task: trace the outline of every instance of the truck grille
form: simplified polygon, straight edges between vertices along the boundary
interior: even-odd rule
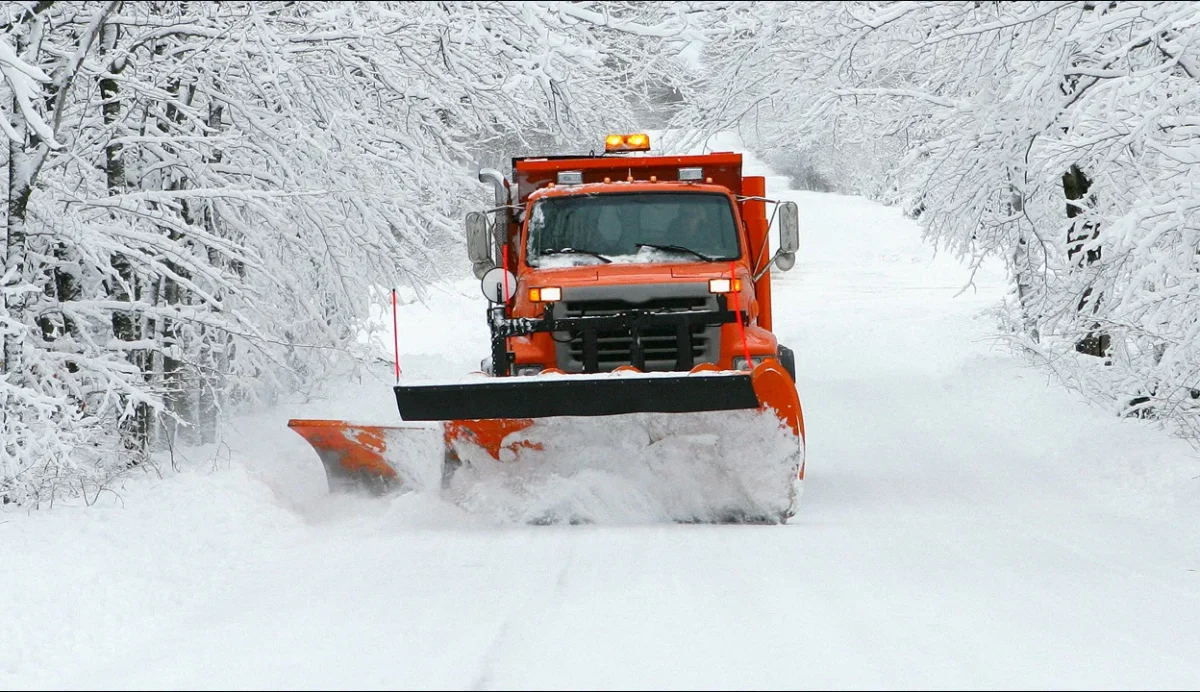
[[[660,297],[637,303],[616,299],[578,300],[566,300],[561,304],[563,317],[608,316],[635,309],[662,312],[717,309],[716,300],[707,295],[682,297]],[[678,340],[673,326],[647,329],[639,334],[645,358],[645,371],[670,371],[678,369]],[[632,337],[628,331],[601,331],[597,333],[598,365],[599,371],[606,372],[632,363]],[[693,364],[714,360],[720,328],[695,325],[690,328],[692,357]],[[579,372],[583,370],[583,336],[560,333],[554,336],[561,341],[558,345],[559,367],[568,372]]]

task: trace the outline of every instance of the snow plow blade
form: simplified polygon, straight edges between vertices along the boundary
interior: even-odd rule
[[[682,413],[703,411],[759,408],[760,404],[749,373],[727,374],[686,374],[663,377],[648,375],[591,377],[584,375],[546,375],[535,377],[489,378],[476,383],[436,385],[396,385],[394,389],[400,414],[404,420],[415,421],[516,418],[539,418],[555,416],[598,416],[648,412]]]
[[[633,370],[595,375],[549,373],[533,376],[486,379],[470,383],[397,385],[394,389],[399,413],[405,422],[394,425],[362,425],[347,421],[294,419],[287,424],[315,448],[326,470],[332,493],[352,488],[377,494],[394,490],[446,489],[463,461],[495,460],[502,467],[542,450],[544,441],[567,457],[574,438],[572,418],[597,419],[590,427],[599,445],[621,425],[647,425],[659,431],[649,435],[653,443],[675,434],[675,427],[694,438],[713,436],[713,428],[741,410],[769,415],[765,427],[745,434],[777,431],[785,439],[783,457],[791,480],[773,473],[771,484],[787,484],[788,503],[775,518],[784,521],[792,514],[804,468],[804,423],[798,395],[790,376],[776,360],[768,359],[750,372],[719,371],[712,365],[699,366],[688,373],[643,373]],[[687,416],[675,419],[672,414],[699,414],[693,421]],[[540,427],[537,419],[556,419]],[[701,446],[718,446],[710,441]]]

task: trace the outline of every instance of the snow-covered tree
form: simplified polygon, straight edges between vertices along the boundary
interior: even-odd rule
[[[709,128],[740,127],[758,148],[808,155],[808,163],[844,189],[902,205],[925,225],[930,238],[975,263],[993,255],[1008,263],[1014,284],[1014,324],[1024,345],[1047,358],[1071,382],[1110,399],[1122,412],[1131,404],[1194,426],[1200,413],[1200,342],[1196,339],[1200,305],[1194,299],[1200,283],[1200,10],[1190,2],[955,2],[743,3],[705,6],[720,32],[707,46],[708,79],[683,122]]]
[[[65,492],[97,492],[112,475],[146,461],[161,445],[215,440],[220,412],[318,382],[333,369],[354,366],[373,291],[405,283],[416,287],[468,271],[461,247],[461,216],[489,199],[472,170],[482,160],[537,146],[576,150],[599,141],[611,127],[632,127],[631,111],[662,71],[628,72],[628,64],[651,65],[686,30],[687,20],[669,7],[642,3],[176,2],[12,2],[0,14],[0,93],[7,146],[6,238],[1,319],[5,352],[0,394],[0,495],[7,501],[38,501]]]

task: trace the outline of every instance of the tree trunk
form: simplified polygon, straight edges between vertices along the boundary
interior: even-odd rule
[[[77,255],[63,241],[54,241],[50,255],[52,262],[45,270],[42,277],[43,293],[55,310],[43,310],[37,319],[43,342],[50,347],[62,337],[79,335],[74,321],[62,310],[62,304],[79,300],[82,294],[78,279],[80,262]],[[60,90],[66,85],[50,90],[45,100],[49,103],[58,99]],[[73,373],[78,371],[78,364],[69,361],[66,366],[68,371]]]
[[[65,244],[59,242],[54,245],[53,256],[54,263],[47,278],[43,292],[51,302],[59,307],[58,311],[42,314],[37,320],[44,343],[51,344],[64,337],[73,336],[78,333],[76,323],[61,308],[62,304],[78,300],[82,295],[76,276],[75,268],[79,265],[77,257]],[[77,372],[79,366],[73,362],[68,362],[66,367],[71,372]]]
[[[1018,301],[1022,323],[1024,330],[1035,343],[1040,340],[1039,319],[1033,308],[1033,301],[1035,292],[1032,265],[1030,257],[1028,239],[1023,233],[1019,237],[1013,252],[1013,262]]]
[[[131,304],[140,298],[141,287],[131,259],[125,253],[115,252],[110,257],[110,264],[117,276],[107,284],[108,297],[115,302]],[[147,405],[141,402],[134,404],[132,414],[121,423],[122,439],[127,449],[136,452],[132,464],[140,463],[148,452],[151,411]],[[107,188],[110,195],[120,195],[126,191],[127,185],[122,143],[110,141],[105,150],[105,164]],[[105,128],[112,128],[121,118],[122,103],[119,96],[119,83],[110,75],[99,80],[99,91],[103,102],[102,109]],[[112,317],[112,333],[117,340],[128,342],[138,341],[143,338],[143,323],[133,310],[114,310]],[[119,25],[105,24],[100,33],[100,52],[102,56],[113,51],[119,36]],[[129,350],[127,357],[141,372],[146,372],[147,360],[144,349]],[[111,75],[119,74],[124,66],[115,59],[107,71]]]
[[[7,198],[5,207],[6,217],[6,232],[3,269],[0,275],[9,277],[8,286],[20,286],[31,283],[34,275],[28,243],[28,206],[33,190],[33,184],[43,156],[36,151],[36,139],[26,121],[18,100],[13,92],[10,102],[12,116],[10,122],[14,135],[8,142]],[[5,335],[0,373],[12,374],[18,378],[22,377],[25,370],[26,352],[25,334],[17,332]],[[19,325],[26,325],[30,293],[24,292],[17,294],[4,293],[4,304],[9,319]],[[13,35],[15,54],[23,59],[29,47],[27,36],[35,32],[15,31]],[[39,3],[33,12],[32,21],[40,21],[36,15],[48,7],[48,3]]]
[[[1085,245],[1099,238],[1100,226],[1090,221],[1085,221],[1072,223],[1068,231],[1068,261],[1073,261],[1076,267],[1084,268],[1093,264],[1100,260],[1102,256],[1101,250],[1098,246],[1085,249]],[[1066,208],[1068,218],[1076,218],[1081,214],[1077,205],[1070,203],[1085,199],[1092,181],[1077,166],[1073,165],[1063,176],[1064,195],[1068,201]],[[1103,358],[1107,356],[1111,339],[1110,335],[1099,330],[1099,323],[1093,323],[1091,329],[1085,337],[1076,343],[1076,351],[1084,354]],[[1098,311],[1102,294],[1093,295],[1092,287],[1088,287],[1084,292],[1076,310],[1082,313],[1089,309],[1094,316]]]
[[[26,126],[15,95],[12,99],[13,127],[19,137],[9,141],[8,156],[8,193],[6,203],[6,237],[3,275],[10,277],[10,285],[19,285],[28,277],[27,240],[27,209],[32,189],[27,173],[31,156],[26,149]],[[18,375],[24,371],[24,338],[22,334],[6,334],[4,339],[2,372]],[[27,301],[27,294],[10,294],[6,292],[4,298],[8,318],[17,324],[24,324]]]
[[[1012,254],[1012,264],[1023,328],[1034,342],[1039,342],[1039,318],[1032,306],[1035,289],[1035,281],[1028,237],[1017,223],[1018,239]],[[1010,184],[1008,210],[1009,216],[1023,211],[1023,195]]]
[[[210,367],[208,376],[202,379],[199,395],[200,437],[203,443],[214,443],[217,438],[217,426],[221,402],[220,396],[224,388],[224,378],[230,367],[231,338],[228,334],[204,328],[206,337],[204,341],[206,353],[205,361]],[[214,201],[207,201],[204,206],[203,220],[206,231],[217,237],[222,236]],[[210,100],[207,124],[211,131],[220,131],[223,119],[223,106]],[[213,266],[221,266],[225,261],[210,247],[209,260]],[[223,154],[221,150],[215,147],[208,159],[210,163],[221,162]],[[243,268],[235,265],[231,268],[240,275],[244,274]],[[224,295],[218,290],[215,296],[220,300]]]
[[[173,414],[187,425],[185,429],[188,442],[195,442],[194,429],[197,423],[193,402],[194,392],[198,385],[195,377],[189,378],[181,356],[186,345],[181,337],[179,326],[174,319],[163,318],[163,349],[162,369],[167,400]],[[188,292],[174,279],[168,276],[163,278],[163,301],[169,308],[186,304],[189,300]],[[168,92],[183,105],[189,106],[194,99],[196,89],[194,84],[185,87],[179,80],[174,80],[168,84]],[[165,113],[164,129],[169,132],[184,122],[184,116],[173,102],[168,102]],[[188,179],[182,172],[176,172],[167,186],[168,190],[179,191],[187,188]],[[180,203],[182,220],[189,225],[196,223],[192,205],[185,197]],[[187,270],[171,259],[167,259],[165,263],[172,273],[185,279],[192,278]],[[186,241],[184,234],[174,229],[163,229],[170,240],[175,242]],[[169,434],[173,444],[176,439],[177,424],[172,422]],[[168,144],[163,147],[168,153],[175,154],[175,147]]]

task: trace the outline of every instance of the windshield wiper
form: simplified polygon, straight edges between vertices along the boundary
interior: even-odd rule
[[[700,258],[705,261],[715,261],[716,258],[708,256],[686,247],[678,245],[663,245],[647,243],[637,243],[636,247],[649,247],[655,249],[688,253]]]
[[[606,263],[610,263],[613,261],[605,256],[594,251],[565,247],[567,248],[554,248],[544,249],[540,251],[540,255],[567,254],[585,254],[596,258]]]

